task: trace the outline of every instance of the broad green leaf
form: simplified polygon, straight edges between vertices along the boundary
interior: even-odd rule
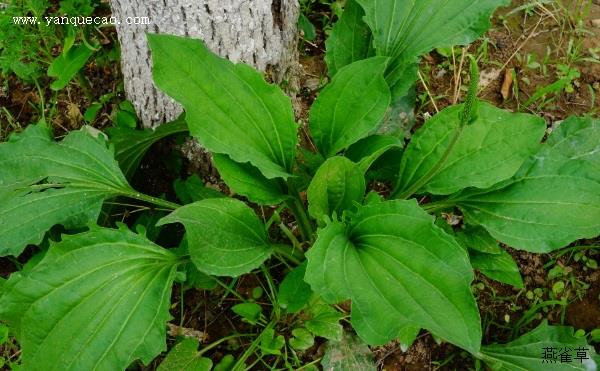
[[[113,154],[107,147],[105,142],[101,137],[95,138],[88,132],[84,130],[71,132],[60,142],[51,141],[50,133],[44,125],[31,125],[22,133],[6,143],[0,144],[0,180],[0,189],[16,189],[15,185],[31,184],[46,178],[51,182],[84,185],[94,189],[120,192],[124,190],[130,191],[130,187],[114,159]]]
[[[55,77],[58,79],[50,85],[52,90],[59,90],[65,87],[69,82],[83,67],[95,51],[84,45],[78,45],[80,46],[73,47],[66,53],[61,53],[52,63],[49,67],[47,73],[49,77]]]
[[[418,57],[430,51],[435,48],[469,44],[485,32],[490,26],[490,16],[497,7],[510,4],[508,0],[480,0],[475,2],[471,0],[456,0],[452,1],[440,0],[410,0],[406,1],[386,0],[373,1],[369,0],[357,0],[364,10],[366,15],[365,20],[372,32],[374,45],[378,55],[394,57],[398,60],[395,64],[415,63]]]
[[[309,41],[313,41],[316,37],[316,31],[315,27],[307,17],[302,13],[300,13],[298,21],[298,25],[299,29],[303,32],[304,39]]]
[[[138,119],[137,114],[135,108],[131,102],[127,100],[125,100],[119,103],[118,108],[113,111],[113,125],[117,127],[124,128],[134,129],[137,127]],[[175,121],[180,121],[184,115],[180,115],[180,117]]]
[[[157,225],[161,225],[178,222],[183,224],[186,230],[186,237],[191,258],[199,270],[208,274],[220,276],[238,276],[258,267],[271,255],[272,249],[264,226],[252,210],[242,202],[236,199],[220,198],[202,200],[179,208],[161,220]]]
[[[513,176],[527,159],[538,150],[545,131],[545,123],[543,119],[530,115],[518,113],[509,113],[484,102],[479,102],[475,121],[465,126],[448,158],[434,176],[418,191],[441,195],[450,194],[468,187],[486,188]],[[441,160],[453,136],[460,124],[460,116],[464,105],[455,105],[444,110],[426,122],[422,128],[416,132],[406,149],[400,165],[399,189],[405,191],[427,175]]]
[[[545,174],[533,174],[521,178],[505,188],[478,195],[466,195],[456,202],[470,223],[477,223],[486,228],[495,238],[512,247],[538,253],[546,253],[565,246],[578,239],[596,237],[600,232],[600,183],[583,178],[553,173]]]
[[[120,109],[113,113],[113,124],[116,128],[135,129],[137,125],[137,118],[136,114],[131,112],[127,110]]]
[[[565,120],[552,132],[547,141],[548,148],[544,154],[548,160],[550,158],[560,166],[560,172],[566,174],[570,173],[579,177],[580,176],[600,182],[600,120],[591,118],[582,118],[571,116]],[[558,159],[559,152],[564,158]],[[578,161],[567,161],[569,159]]]
[[[197,339],[189,338],[185,338],[172,349],[169,352],[157,369],[157,371],[210,371],[212,367],[212,362],[209,358],[201,357],[199,354],[198,349],[199,343]]]
[[[285,345],[285,338],[281,335],[276,335],[275,330],[270,328],[264,330],[261,336],[260,348],[263,355],[282,355],[281,350]]]
[[[6,343],[9,339],[9,330],[8,326],[5,325],[0,323],[0,345],[2,345]]]
[[[86,109],[83,115],[83,118],[87,124],[89,124],[93,121],[94,121],[98,113],[103,106],[101,103],[93,103]]]
[[[312,293],[310,286],[304,281],[304,277],[306,268],[306,263],[303,263],[291,271],[286,275],[279,288],[277,299],[278,304],[289,313],[296,313],[299,311],[308,303]]]
[[[494,238],[483,228],[479,226],[467,226],[464,230],[456,232],[455,236],[458,242],[462,244],[465,248],[486,254],[501,254],[503,250],[499,245],[498,241]]]
[[[228,354],[223,357],[219,363],[215,365],[213,371],[232,371],[235,363],[235,358],[230,354]]]
[[[122,370],[138,358],[147,365],[157,355],[166,349],[166,321],[170,319],[169,308],[172,286],[178,262],[176,255],[125,229],[116,230],[96,228],[89,232],[72,236],[64,236],[63,241],[52,246],[42,261],[29,271],[13,274],[7,283],[0,301],[0,319],[7,322],[15,332],[22,348],[22,368],[29,370],[88,370],[97,369]]]
[[[403,148],[403,143],[399,138],[387,135],[371,135],[356,142],[347,149],[344,155],[351,160],[359,165],[364,174],[365,172],[386,152],[394,148]]]
[[[396,184],[398,180],[400,161],[404,151],[400,148],[391,148],[391,149],[382,154],[370,167],[366,175],[368,181],[374,180],[388,182],[391,184]]]
[[[392,114],[395,110],[398,113],[405,109],[414,108],[414,99],[409,102],[413,104],[406,107],[402,100],[405,96],[410,96],[411,89],[414,89],[414,85],[418,75],[419,67],[418,63],[410,62],[404,62],[399,58],[395,58],[390,61],[388,70],[386,71],[385,78],[390,88],[392,99]]]
[[[212,276],[200,271],[192,261],[187,261],[180,270],[181,273],[185,273],[185,279],[184,283],[187,287],[191,287],[202,290],[211,290],[217,287],[218,284],[216,279]],[[177,253],[181,256],[189,255],[189,249],[187,239],[184,234],[184,237],[181,241],[177,250]]]
[[[58,224],[63,225],[67,229],[84,227],[89,223],[97,220],[105,197],[105,193],[77,187],[70,187],[66,188],[50,188],[40,192],[35,191],[30,193],[16,191],[0,197],[0,221],[1,225],[0,242],[0,256],[12,255],[18,256],[27,245],[40,243],[49,229]]]
[[[593,170],[600,168],[600,126],[596,120],[574,118],[564,121],[541,148],[511,181],[486,191],[467,191],[455,197],[455,202],[461,209],[469,222],[482,225],[495,238],[512,247],[534,252],[549,252],[565,246],[578,239],[595,237],[600,234],[600,175]]]
[[[434,220],[413,201],[389,201],[361,207],[348,226],[336,221],[319,231],[315,244],[307,254],[308,264],[305,279],[316,293],[329,303],[335,303],[348,299],[352,300],[352,325],[360,337],[370,344],[383,344],[397,337],[401,329],[408,325],[424,328],[436,335],[473,353],[478,353],[481,339],[481,329],[478,309],[470,289],[473,274],[466,251],[450,236],[434,225]]]
[[[398,340],[400,343],[401,351],[405,352],[409,349],[417,338],[420,332],[420,327],[410,326],[406,326],[401,329],[398,336]]]
[[[314,141],[321,154],[329,158],[354,143],[376,129],[383,118],[390,102],[390,94],[388,86],[383,77],[388,58],[382,57],[374,57],[353,63],[341,69],[319,95],[313,104],[310,111],[310,130]]]
[[[234,192],[246,197],[251,201],[261,205],[275,205],[285,201],[288,197],[284,190],[280,179],[268,179],[255,167],[247,163],[243,164],[233,161],[227,155],[217,154],[213,154],[213,161],[222,179],[230,188]]]
[[[323,337],[327,339],[341,341],[343,334],[343,327],[339,322],[344,316],[339,312],[330,306],[325,304],[318,304],[307,308],[311,318],[303,323],[307,329],[317,336]]]
[[[249,66],[242,64],[234,64],[213,54],[200,40],[167,35],[148,34],[148,41],[153,54],[153,74],[156,85],[184,106],[186,118],[190,132],[207,149],[212,152],[227,154],[235,161],[241,163],[250,162],[260,170],[267,178],[284,177],[290,176],[297,142],[297,130],[290,100],[277,86],[266,83],[261,75]]]
[[[373,360],[373,356],[368,346],[355,336],[347,333],[346,332],[340,341],[330,341],[326,343],[325,353],[321,362],[324,371],[349,371],[347,370],[373,371],[378,370]]]
[[[314,338],[312,334],[307,330],[303,328],[297,328],[292,330],[293,337],[288,341],[291,347],[297,350],[303,351],[308,349],[314,345]]]
[[[255,303],[250,302],[246,302],[235,305],[231,308],[233,312],[237,314],[243,318],[247,322],[251,324],[256,324],[260,317],[262,313],[262,307]]]
[[[341,68],[354,62],[368,58],[373,54],[371,43],[372,42],[371,31],[363,20],[364,12],[355,0],[348,0],[345,6],[341,17],[334,25],[329,36],[326,41],[326,49],[325,60],[327,64],[329,75],[334,76]]]
[[[183,117],[173,121],[159,126],[155,129],[150,129],[138,130],[124,126],[112,127],[106,130],[111,142],[115,148],[115,157],[127,178],[130,179],[138,168],[143,157],[153,144],[162,139],[168,136],[179,133],[187,132],[187,125]]]
[[[130,228],[132,230],[139,234],[146,236],[150,240],[157,241],[160,236],[162,229],[161,227],[157,227],[156,224],[159,220],[167,214],[165,211],[159,210],[145,210],[138,214],[138,216],[133,224]]]
[[[490,26],[490,17],[495,8],[509,4],[510,0],[455,0],[451,1],[443,0],[409,0],[405,1],[389,0],[356,0],[362,7],[366,14],[365,21],[371,30],[374,45],[377,55],[392,57],[386,77],[394,98],[399,98],[405,95],[417,78],[417,63],[420,56],[427,53],[435,48],[469,44],[485,32]]]
[[[552,371],[577,370],[592,371],[598,368],[597,355],[593,347],[586,342],[585,338],[575,337],[573,328],[560,326],[549,326],[545,320],[536,329],[507,344],[498,344],[483,346],[481,350],[483,360],[495,371],[513,371],[536,370]],[[578,349],[586,359],[576,359]],[[566,356],[561,363],[561,353],[569,354],[570,358]],[[547,361],[543,362],[546,356]]]
[[[195,174],[184,180],[178,179],[173,184],[176,195],[185,205],[193,202],[211,198],[221,198],[226,197],[226,195],[214,189],[205,186],[201,179]]]
[[[203,290],[211,290],[216,288],[218,284],[215,278],[209,275],[198,270],[193,263],[186,263],[185,268],[186,277],[185,284],[190,287]]]
[[[366,195],[364,199],[363,204],[366,205],[374,204],[383,202],[384,200],[383,196],[378,193],[377,192],[372,190]]]
[[[514,286],[518,288],[524,288],[523,283],[519,269],[515,261],[509,253],[501,249],[499,254],[491,254],[476,252],[471,252],[470,257],[472,266],[486,276],[494,280]]]
[[[344,211],[353,209],[355,203],[360,203],[363,199],[366,188],[364,176],[360,167],[356,164],[344,157],[337,156],[328,159],[317,171],[310,184],[307,191],[308,205],[309,214],[319,222],[323,221],[323,217],[330,217],[334,212],[341,216]]]
[[[79,228],[97,220],[103,200],[114,196],[133,192],[102,138],[95,138],[85,131],[73,131],[60,142],[54,142],[47,127],[40,125],[30,125],[23,133],[11,137],[8,142],[0,144],[0,224],[2,228],[0,235],[0,255],[17,255],[29,244],[37,244],[42,240],[46,231],[56,224],[61,224],[68,228]]]

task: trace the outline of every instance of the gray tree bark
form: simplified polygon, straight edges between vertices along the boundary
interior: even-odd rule
[[[167,121],[175,119],[182,111],[181,107],[154,86],[151,71],[151,58],[146,38],[146,33],[165,33],[202,39],[212,51],[235,62],[245,62],[268,74],[273,81],[279,82],[296,66],[297,60],[296,43],[297,31],[296,27],[299,9],[297,0],[110,0],[113,15],[120,23],[116,27],[121,47],[121,62],[127,98],[132,102],[145,127],[153,127]],[[128,24],[127,20],[145,23],[141,17],[148,17],[148,24]]]

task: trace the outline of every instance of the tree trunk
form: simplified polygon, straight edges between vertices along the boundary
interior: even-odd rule
[[[268,74],[273,81],[280,82],[297,63],[296,40],[298,9],[298,0],[110,0],[113,14],[120,23],[116,25],[122,52],[121,61],[127,98],[132,102],[145,127],[153,127],[167,121],[175,119],[182,111],[181,107],[154,86],[151,73],[151,59],[145,33],[165,33],[202,39],[212,51],[235,62],[245,62]],[[150,24],[128,24],[128,21],[134,21]],[[142,17],[148,17],[149,22],[144,22]]]

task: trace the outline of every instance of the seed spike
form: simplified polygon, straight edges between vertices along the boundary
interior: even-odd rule
[[[479,79],[479,71],[476,60],[473,56],[469,56],[470,60],[470,82],[469,87],[462,114],[461,115],[461,125],[466,125],[472,122],[476,119],[477,105],[477,94]]]

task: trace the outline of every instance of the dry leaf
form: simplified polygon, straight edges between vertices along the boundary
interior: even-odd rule
[[[76,127],[78,124],[83,118],[83,117],[79,108],[76,104],[69,102],[67,106],[66,116],[68,120],[71,127]]]
[[[188,337],[190,338],[194,338],[198,340],[202,343],[208,339],[208,335],[204,332],[189,328],[182,327],[169,323],[167,323],[169,329],[168,334],[173,337],[180,336]]]
[[[453,214],[451,213],[442,213],[442,216],[449,225],[455,226],[461,223],[461,222],[463,218],[462,216]]]
[[[506,69],[504,75],[504,77],[501,89],[501,94],[504,100],[508,99],[510,97],[510,93],[513,82],[513,69]]]

